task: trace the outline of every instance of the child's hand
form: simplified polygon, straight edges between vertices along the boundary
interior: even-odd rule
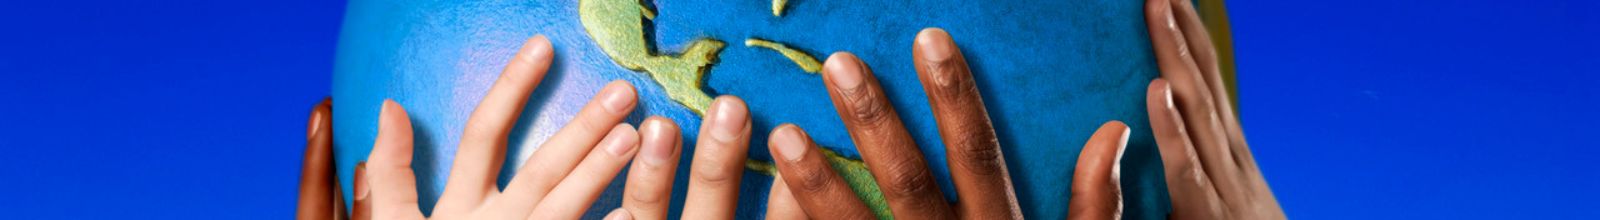
[[[553,55],[549,41],[541,35],[528,40],[513,59],[468,120],[444,191],[430,218],[437,219],[576,219],[583,213],[636,153],[641,140],[634,128],[620,121],[636,107],[637,97],[632,86],[623,81],[614,81],[606,86],[565,126],[539,147],[502,192],[496,185],[497,175],[503,162],[507,138],[530,94],[549,68]],[[372,152],[364,166],[364,181],[369,187],[356,187],[357,204],[371,204],[354,212],[370,212],[373,219],[424,219],[418,208],[414,176],[411,169],[412,149],[412,128],[404,109],[396,102],[390,100],[385,102],[379,118],[379,131]]]
[[[1150,0],[1146,6],[1146,20],[1162,76],[1150,84],[1147,94],[1147,103],[1151,125],[1160,149],[1173,208],[1172,219],[1285,219],[1284,214],[1262,176],[1245,141],[1221,75],[1216,51],[1190,0]]]
[[[502,192],[495,184],[504,158],[506,140],[530,94],[548,70],[553,56],[549,41],[541,35],[529,39],[513,59],[468,120],[446,187],[431,217],[437,219],[576,219],[582,214],[635,154],[641,140],[634,128],[620,122],[636,107],[637,97],[632,86],[622,81],[615,81],[605,86],[577,115],[573,120],[540,146]],[[422,219],[411,165],[412,153],[412,127],[404,109],[393,100],[385,100],[380,114],[378,134],[368,161],[357,166],[355,173],[355,203],[350,213],[356,219]],[[331,174],[331,152],[328,105],[325,101],[313,111],[310,141],[303,174],[299,216],[303,219],[333,219],[340,213]]]

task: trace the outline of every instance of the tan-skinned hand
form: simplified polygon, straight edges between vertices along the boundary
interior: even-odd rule
[[[1222,76],[1216,50],[1205,28],[1190,1],[1178,0],[1148,0],[1146,7],[1146,19],[1162,78],[1152,81],[1146,94],[1150,120],[1163,161],[1173,210],[1172,219],[1282,219],[1286,218],[1261,174],[1245,141]]]
[[[620,81],[611,82],[565,127],[539,148],[502,192],[494,185],[505,149],[506,139],[529,95],[548,68],[553,55],[548,41],[540,35],[528,40],[469,119],[444,193],[430,219],[574,219],[579,217],[630,159],[632,168],[627,181],[623,207],[612,212],[607,218],[666,219],[671,188],[681,146],[679,127],[669,119],[658,117],[647,118],[635,133],[633,128],[620,123],[636,104],[637,98],[631,85]],[[305,219],[420,219],[413,176],[410,171],[411,135],[408,117],[397,103],[385,100],[380,118],[379,133],[372,155],[355,169],[355,204],[347,216],[332,176],[331,101],[325,100],[313,108],[308,128],[308,145],[302,176],[298,217]],[[737,204],[737,194],[750,135],[750,117],[743,101],[734,96],[716,98],[703,123],[683,219],[731,219]]]
[[[553,55],[549,41],[542,35],[529,39],[509,63],[467,122],[445,190],[429,219],[570,219],[579,217],[639,150],[640,138],[634,128],[620,122],[636,106],[637,97],[632,86],[625,82],[615,81],[607,85],[565,126],[540,146],[502,192],[495,184],[503,161],[507,137],[529,96],[549,68]],[[385,100],[380,114],[378,134],[371,155],[355,169],[355,203],[349,214],[356,219],[424,219],[418,205],[414,176],[410,164],[412,156],[412,128],[404,109],[393,100]],[[331,179],[331,159],[328,105],[326,101],[313,110],[311,133],[302,181],[299,216],[303,219],[332,219],[340,216]]]

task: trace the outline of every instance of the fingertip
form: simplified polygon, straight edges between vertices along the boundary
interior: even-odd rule
[[[528,63],[542,63],[548,61],[552,56],[553,52],[552,45],[544,35],[540,34],[526,39],[518,53],[517,57]]]
[[[1156,15],[1167,13],[1167,9],[1170,8],[1168,0],[1147,0],[1145,7],[1145,11],[1147,15],[1147,18],[1155,18]]]
[[[382,105],[382,109],[380,113],[380,116],[392,117],[403,116],[406,114],[405,110],[399,103],[392,99],[385,99]]]
[[[379,129],[379,134],[390,134],[408,136],[410,135],[410,124],[408,115],[403,107],[398,103],[391,99],[385,99],[380,112]]]
[[[1101,132],[1107,132],[1128,133],[1129,131],[1128,127],[1125,123],[1118,120],[1110,120],[1110,121],[1103,123],[1100,129]]]
[[[773,152],[777,152],[784,160],[792,162],[802,160],[805,154],[805,148],[809,147],[803,133],[804,131],[797,126],[786,123],[775,128],[772,133],[769,139],[769,146],[771,146]]]
[[[625,80],[615,80],[610,82],[602,89],[601,93],[598,97],[603,108],[612,113],[620,115],[628,113],[635,107],[637,100],[636,90],[631,84]]]
[[[1131,132],[1130,128],[1123,122],[1116,120],[1112,120],[1105,123],[1096,131],[1095,138],[1105,141],[1113,141],[1110,143],[1106,143],[1106,146],[1113,147],[1115,148],[1115,155],[1119,155],[1115,158],[1120,158],[1122,148],[1124,148]]]
[[[742,135],[747,135],[750,127],[750,121],[748,108],[743,100],[735,96],[727,95],[717,97],[713,102],[712,108],[709,112],[711,116],[706,118],[711,122],[703,124],[709,127],[710,135],[717,140],[726,143],[732,143],[738,141]]]
[[[860,61],[856,56],[848,52],[837,52],[829,56],[824,65],[824,80],[840,89],[854,89],[860,86],[864,80],[864,75]]]
[[[637,131],[631,126],[625,123],[620,123],[612,128],[600,143],[608,153],[619,158],[626,158],[639,144],[639,139]]]
[[[672,162],[671,158],[676,152],[680,142],[680,132],[678,126],[671,120],[663,117],[653,116],[641,123],[640,132],[643,140],[642,149],[643,163],[652,166],[662,166],[669,162]]]
[[[955,55],[955,46],[951,36],[944,29],[936,28],[925,28],[918,33],[915,42],[917,47],[917,51],[922,58],[932,62],[942,62],[950,60]]]
[[[309,140],[315,138],[318,134],[323,132],[331,122],[327,117],[331,117],[331,97],[326,97],[313,106],[309,117],[307,129],[307,139]]]

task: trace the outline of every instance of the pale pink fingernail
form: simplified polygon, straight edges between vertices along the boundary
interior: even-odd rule
[[[801,138],[804,138],[799,128],[793,125],[781,125],[772,134],[770,142],[777,149],[779,156],[788,161],[798,161],[803,158],[806,149],[809,145]]]
[[[839,89],[852,90],[858,87],[862,84],[864,79],[862,66],[854,55],[847,52],[838,52],[831,56],[824,64],[824,71],[833,85]]]
[[[603,90],[599,96],[601,106],[611,113],[616,114],[626,114],[630,109],[632,104],[636,97],[632,86],[625,81],[621,80],[610,82]]]
[[[736,142],[740,133],[745,130],[747,124],[748,111],[743,101],[736,97],[730,96],[716,98],[710,111],[712,113],[710,133],[713,138],[724,143],[731,143]]]
[[[624,158],[628,157],[632,150],[638,146],[639,137],[636,132],[632,128],[625,124],[620,124],[607,134],[604,140],[601,141],[599,145],[612,155],[620,158]]]
[[[678,139],[679,133],[676,125],[666,118],[652,117],[644,122],[641,126],[642,135],[644,140],[644,147],[642,145],[643,163],[653,166],[660,166],[668,163],[679,143]]]

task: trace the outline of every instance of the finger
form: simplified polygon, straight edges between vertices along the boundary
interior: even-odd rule
[[[1168,80],[1178,112],[1193,145],[1201,166],[1208,174],[1225,200],[1243,200],[1245,185],[1235,177],[1239,176],[1238,166],[1225,137],[1211,93],[1201,76],[1183,34],[1173,13],[1173,5],[1167,0],[1152,0],[1147,5],[1147,17],[1151,22],[1151,38],[1156,51],[1162,78]],[[1157,22],[1165,24],[1158,27]]]
[[[314,106],[308,124],[307,146],[304,154],[297,212],[297,219],[333,219],[338,215],[336,208],[343,205],[334,202],[335,192],[333,177],[333,164],[331,141],[331,104],[329,99],[325,99]]]
[[[435,210],[446,213],[461,213],[479,206],[486,198],[499,192],[496,181],[503,162],[507,138],[527,101],[529,95],[542,79],[551,62],[552,50],[549,42],[542,34],[528,39],[518,53],[508,62],[507,66],[469,118],[454,160],[446,187]]]
[[[369,181],[366,177],[366,162],[359,162],[356,166],[353,175],[354,183],[352,187],[354,196],[352,207],[349,214],[352,220],[371,220],[371,213],[370,186]]]
[[[1150,121],[1164,167],[1168,189],[1172,203],[1172,219],[1226,219],[1222,207],[1223,203],[1202,166],[1186,131],[1173,99],[1172,91],[1167,80],[1156,79],[1150,85],[1147,91],[1147,104]]]
[[[598,145],[583,160],[580,164],[539,202],[533,210],[536,215],[527,217],[531,219],[578,219],[617,175],[634,155],[639,145],[640,138],[637,132],[627,124],[617,124]]]
[[[960,202],[957,206],[963,219],[1021,219],[1021,214],[995,133],[972,75],[961,53],[947,32],[937,28],[927,28],[918,34],[913,52],[916,69],[934,114],[941,137],[945,144],[949,168]]]
[[[641,219],[667,219],[671,198],[672,188],[680,155],[681,137],[678,126],[669,119],[660,117],[651,117],[641,123],[639,131],[642,140],[640,152],[633,161],[630,167],[624,193],[628,197],[623,202],[622,207],[633,217]]]
[[[787,186],[781,175],[775,175],[768,197],[766,215],[766,219],[773,220],[802,220],[809,219]]]
[[[915,219],[949,218],[953,216],[948,204],[935,182],[919,149],[912,139],[868,68],[853,55],[847,52],[839,52],[830,57],[824,65],[824,77],[836,110],[845,124],[857,148],[877,182],[896,217]]]
[[[604,137],[636,106],[637,98],[634,88],[625,81],[617,80],[608,84],[569,122],[546,142],[542,144],[517,172],[493,206],[505,206],[494,210],[511,210],[510,216],[526,216],[543,197],[576,167],[595,146]]]
[[[626,210],[620,208],[614,210],[602,219],[609,220],[630,220],[634,219],[632,215]]]
[[[549,190],[550,194],[541,198],[530,211],[537,214],[527,217],[531,219],[575,219],[584,212],[623,167],[635,154],[634,149],[639,148],[640,140],[639,133],[626,124],[615,124],[601,141],[588,152],[577,166]],[[512,200],[521,200],[517,199],[506,198]]]
[[[682,219],[732,219],[737,207],[739,188],[744,170],[743,165],[746,160],[751,129],[751,122],[747,107],[741,99],[733,96],[722,96],[715,100],[703,121],[693,160]]]
[[[341,192],[339,193],[342,188],[340,181],[334,181],[333,184],[334,185],[333,190],[334,190],[333,197],[333,219],[338,220],[343,220],[350,219],[348,212],[344,203],[344,199]]]
[[[1218,100],[1225,100],[1228,96],[1222,78],[1215,47],[1205,26],[1190,1],[1169,1],[1174,18],[1175,23],[1191,53],[1191,57],[1195,63],[1199,74],[1199,80],[1208,87],[1207,92]],[[1215,102],[1220,106],[1227,103]]]
[[[421,219],[422,215],[419,209],[415,179],[411,166],[413,143],[412,126],[404,109],[397,103],[392,100],[385,100],[379,117],[379,132],[367,163],[367,182],[371,188],[370,197],[372,205],[372,219]]]
[[[1180,28],[1194,52],[1194,58],[1203,79],[1214,101],[1214,106],[1221,123],[1221,132],[1226,139],[1232,156],[1236,158],[1242,170],[1257,171],[1253,158],[1244,139],[1231,99],[1222,74],[1216,48],[1211,39],[1207,29],[1191,1],[1173,1],[1174,12]]]
[[[1103,124],[1090,138],[1080,153],[1074,172],[1069,203],[1069,219],[1121,219],[1122,207],[1122,202],[1120,190],[1120,161],[1130,132],[1127,126],[1119,121],[1113,121]]]
[[[774,129],[769,139],[769,151],[776,153],[774,161],[785,183],[808,216],[820,219],[870,219],[875,217],[845,181],[828,163],[812,141],[800,128],[791,124],[783,124]]]

